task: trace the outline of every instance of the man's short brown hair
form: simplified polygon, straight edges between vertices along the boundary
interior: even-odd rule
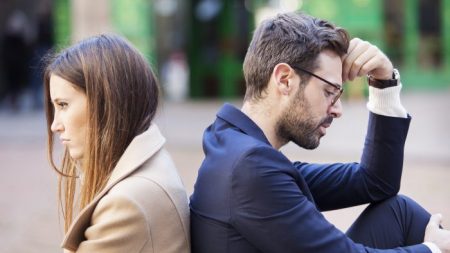
[[[349,43],[349,36],[347,31],[334,25],[327,21],[310,16],[300,12],[292,12],[277,15],[276,17],[263,21],[255,31],[244,61],[243,69],[246,82],[246,89],[245,100],[262,98],[263,93],[267,86],[274,67],[279,63],[286,63],[292,66],[297,66],[313,71],[317,68],[317,57],[323,50],[327,49],[331,50],[340,56],[344,55],[347,51]],[[304,81],[309,79],[303,73],[299,73]]]

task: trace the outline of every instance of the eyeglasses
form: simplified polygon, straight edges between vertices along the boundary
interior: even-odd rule
[[[338,100],[342,94],[344,90],[342,86],[331,82],[309,71],[299,67],[293,66],[292,66],[293,68],[304,72],[324,82],[333,87],[338,91],[334,96],[332,100],[331,106],[333,106]]]

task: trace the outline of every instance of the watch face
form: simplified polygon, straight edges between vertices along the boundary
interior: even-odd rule
[[[393,79],[398,80],[400,79],[400,74],[398,70],[394,68],[393,71]]]

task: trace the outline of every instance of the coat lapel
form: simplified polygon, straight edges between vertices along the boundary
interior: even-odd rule
[[[84,232],[90,224],[91,217],[99,200],[116,184],[127,177],[141,166],[146,161],[162,148],[163,144],[165,143],[165,139],[161,134],[158,128],[155,124],[152,124],[148,130],[134,138],[119,160],[110,177],[105,187],[84,209],[80,211],[79,215],[75,218],[66,234],[61,246],[72,250],[76,250],[81,241],[85,240]]]

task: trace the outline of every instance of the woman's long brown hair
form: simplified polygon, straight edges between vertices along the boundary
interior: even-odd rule
[[[72,222],[75,211],[82,209],[103,189],[110,176],[113,169],[121,156],[134,137],[148,129],[154,117],[158,104],[159,92],[157,80],[145,58],[129,43],[124,39],[115,35],[101,35],[86,39],[66,49],[49,59],[44,74],[45,108],[47,119],[48,145],[48,157],[51,165],[59,174],[59,183],[58,190],[65,231],[67,231]],[[50,128],[54,115],[54,111],[49,92],[50,75],[56,75],[70,82],[87,95],[88,128],[83,161],[83,179],[77,187],[77,177],[76,162],[70,156],[67,149],[64,153],[60,168],[56,164],[53,153],[54,135]],[[74,200],[78,193],[80,201],[78,205]]]

